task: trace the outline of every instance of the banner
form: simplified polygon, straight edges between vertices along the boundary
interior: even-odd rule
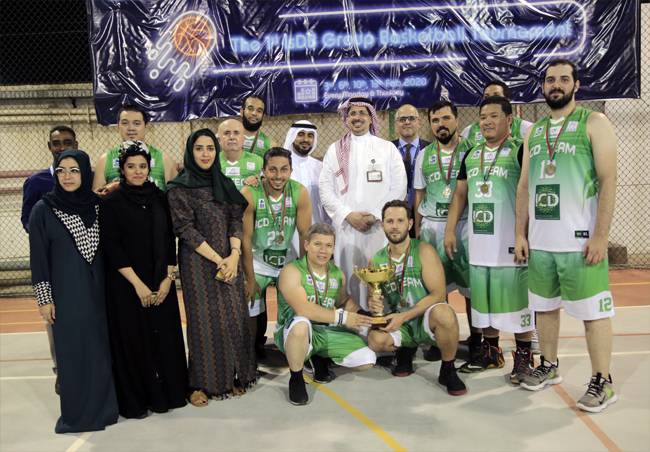
[[[91,52],[94,65],[94,91],[98,120],[103,124],[115,123],[118,108],[125,103],[141,105],[157,121],[175,121],[238,114],[244,96],[255,93],[266,100],[267,114],[273,115],[335,111],[338,104],[349,96],[369,96],[382,110],[408,103],[425,108],[442,97],[460,105],[475,105],[480,101],[485,83],[494,79],[505,81],[510,86],[514,103],[541,100],[539,77],[550,59],[567,58],[579,65],[581,83],[578,100],[640,97],[639,0],[561,0],[533,1],[473,0],[463,1],[299,0],[271,1],[229,0],[89,0]]]

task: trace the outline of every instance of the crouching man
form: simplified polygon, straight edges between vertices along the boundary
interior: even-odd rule
[[[394,200],[385,204],[382,210],[382,225],[389,243],[374,255],[370,262],[372,266],[393,266],[395,270],[392,279],[382,285],[382,294],[377,297],[371,293],[369,299],[370,311],[387,313],[388,324],[383,328],[371,330],[368,337],[369,347],[376,352],[396,352],[396,362],[393,374],[397,376],[406,376],[413,373],[413,352],[421,344],[431,345],[436,344],[441,351],[442,361],[438,382],[445,387],[450,395],[464,395],[468,390],[457,374],[454,364],[458,341],[459,329],[455,311],[445,302],[446,288],[443,267],[437,253],[429,243],[408,237],[412,222],[406,201]]]
[[[305,243],[305,256],[286,265],[280,273],[278,285],[278,317],[275,335],[275,343],[286,356],[290,367],[289,396],[290,402],[295,405],[307,404],[308,397],[302,373],[304,362],[311,358],[314,371],[314,380],[323,384],[335,378],[327,367],[328,359],[339,365],[357,370],[365,370],[375,365],[376,355],[357,334],[357,329],[371,325],[371,318],[357,313],[359,305],[347,295],[345,276],[331,260],[334,251],[335,231],[330,225],[319,223],[308,228]]]

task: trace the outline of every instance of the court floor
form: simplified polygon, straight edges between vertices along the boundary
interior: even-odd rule
[[[387,369],[376,367],[361,374],[336,368],[337,379],[327,385],[309,384],[310,403],[302,408],[289,405],[287,392],[288,372],[279,355],[270,352],[272,365],[261,366],[264,373],[257,386],[240,398],[212,402],[205,408],[187,407],[139,420],[123,420],[101,432],[59,435],[52,433],[59,411],[46,337],[33,301],[28,299],[0,299],[0,451],[183,451],[206,450],[241,451],[266,450],[339,450],[343,451],[422,450],[541,450],[564,451],[603,450],[650,451],[650,271],[611,271],[611,279],[617,310],[613,323],[615,333],[612,373],[619,401],[600,414],[586,414],[576,409],[574,401],[585,392],[590,372],[582,323],[562,315],[560,350],[560,370],[564,380],[562,384],[534,393],[510,386],[505,379],[513,364],[509,352],[514,345],[511,335],[504,335],[501,342],[507,357],[505,368],[462,377],[470,391],[463,397],[451,397],[436,383],[439,364],[424,361],[419,353],[416,359],[416,373],[406,378],[394,378]],[[453,296],[451,302],[458,313],[462,338],[467,335],[467,323],[460,297]],[[269,323],[269,334],[275,324]]]

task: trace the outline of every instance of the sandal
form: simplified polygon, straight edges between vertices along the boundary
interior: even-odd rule
[[[193,406],[200,407],[207,406],[208,402],[208,398],[204,391],[200,390],[196,390],[191,393],[189,397],[189,401]]]

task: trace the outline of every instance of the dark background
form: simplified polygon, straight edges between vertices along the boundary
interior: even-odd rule
[[[0,0],[0,84],[5,85],[40,84],[92,82],[92,73],[89,49],[86,4],[84,0]]]

